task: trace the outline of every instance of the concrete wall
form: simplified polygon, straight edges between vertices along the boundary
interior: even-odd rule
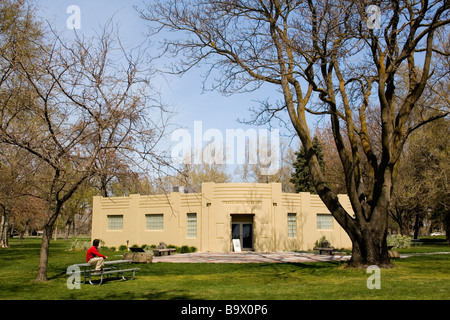
[[[336,248],[351,248],[351,241],[345,232],[333,218],[331,229],[317,230],[317,214],[330,214],[318,196],[307,193],[282,193],[281,184],[277,183],[262,184],[242,183],[203,183],[201,193],[187,194],[176,192],[165,195],[131,195],[127,197],[94,197],[92,225],[92,237],[102,239],[106,246],[157,244],[162,241],[168,244],[194,246],[200,251],[227,252],[232,250],[231,231],[232,222],[246,221],[250,220],[253,224],[253,249],[258,252],[304,250],[312,249],[315,241],[324,236]],[[163,214],[163,230],[146,230],[146,218],[147,214]],[[188,237],[187,213],[197,213],[197,235],[194,239]],[[121,230],[108,230],[108,217],[112,215],[123,215],[123,225]],[[296,237],[288,237],[288,213],[295,214],[296,220]],[[344,207],[351,213],[351,207],[346,195],[340,195]]]

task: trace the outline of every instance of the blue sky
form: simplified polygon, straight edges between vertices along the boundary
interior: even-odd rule
[[[193,133],[194,121],[202,121],[203,131],[212,128],[222,130],[224,137],[226,129],[247,129],[251,127],[240,123],[236,119],[250,118],[249,107],[258,107],[257,100],[265,100],[269,98],[273,101],[279,98],[274,88],[267,85],[264,89],[246,94],[238,94],[231,96],[224,96],[217,92],[210,92],[202,93],[203,79],[201,75],[204,70],[199,69],[191,71],[182,77],[166,75],[165,80],[155,79],[153,85],[161,91],[162,99],[172,108],[176,110],[177,114],[171,121]],[[114,21],[118,24],[121,38],[130,47],[142,43],[145,39],[144,35],[147,30],[147,22],[141,19],[133,6],[141,6],[143,0],[36,0],[40,17],[46,20],[58,31],[63,31],[67,34],[74,32],[66,27],[66,22],[71,14],[66,12],[69,5],[76,5],[80,8],[81,28],[76,32],[87,36],[92,35],[93,30],[99,30],[112,16]],[[155,50],[159,47],[155,45],[151,50]],[[284,132],[280,127],[280,135]],[[276,128],[277,123],[272,126]],[[151,41],[158,41],[156,38]],[[295,141],[294,146],[298,145]]]
[[[163,99],[176,108],[180,114],[179,117],[185,126],[192,126],[194,120],[202,120],[205,127],[212,127],[220,129],[229,128],[246,128],[243,124],[237,123],[236,118],[248,118],[249,112],[247,111],[250,106],[257,106],[256,100],[266,100],[267,90],[244,94],[239,94],[229,97],[225,97],[219,93],[211,92],[202,93],[202,83],[201,70],[193,70],[181,78],[174,76],[166,76],[167,82],[161,81],[155,85],[161,88],[164,95]],[[109,19],[114,16],[114,21],[118,23],[122,39],[126,40],[130,45],[140,43],[145,39],[144,34],[147,30],[146,21],[140,19],[132,5],[142,5],[142,0],[36,0],[39,10],[39,15],[50,22],[56,29],[69,31],[66,26],[66,21],[70,15],[66,11],[69,5],[76,5],[80,7],[81,15],[81,29],[76,32],[83,34],[91,35],[93,29],[99,30],[102,25]]]

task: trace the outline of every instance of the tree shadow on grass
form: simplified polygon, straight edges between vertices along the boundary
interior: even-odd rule
[[[273,276],[279,278],[284,278],[289,276],[293,273],[309,275],[316,276],[321,276],[321,275],[337,273],[347,265],[343,262],[335,261],[331,261],[329,262],[296,263],[271,263],[265,264],[265,267],[269,269]]]
[[[105,296],[100,299],[113,300],[191,300],[195,299],[196,300],[200,300],[195,296],[190,294],[184,290],[170,290],[165,291],[157,291],[146,293],[137,293],[129,291],[118,293],[112,293]]]

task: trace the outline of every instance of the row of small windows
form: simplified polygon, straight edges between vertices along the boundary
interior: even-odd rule
[[[317,229],[320,230],[333,229],[332,219],[332,215],[330,214],[317,214]],[[297,228],[297,220],[296,213],[288,213],[287,217],[288,229],[288,237],[290,238],[294,238],[298,235],[296,234]]]
[[[164,218],[163,214],[145,214],[146,220],[146,230],[164,230]],[[197,213],[187,213],[187,238],[197,238]],[[123,215],[107,215],[107,226],[108,230],[123,230]],[[329,214],[317,214],[317,229],[333,229],[332,216]],[[297,229],[297,217],[296,213],[287,213],[288,237],[294,238],[298,235],[296,233]]]
[[[164,218],[163,214],[145,214],[146,222],[146,230],[164,230]],[[193,238],[197,237],[197,213],[187,213],[187,234],[188,238]],[[123,230],[123,215],[107,215],[107,230]]]

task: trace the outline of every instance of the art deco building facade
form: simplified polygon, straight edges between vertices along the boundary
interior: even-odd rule
[[[203,183],[201,193],[191,193],[173,192],[169,194],[151,195],[143,195],[133,194],[127,197],[94,197],[92,225],[92,237],[103,240],[106,246],[135,245],[157,245],[161,242],[178,246],[193,246],[204,252],[224,252],[233,251],[232,239],[239,239],[242,250],[253,250],[259,252],[290,251],[311,250],[314,246],[315,241],[325,236],[334,248],[351,248],[351,241],[345,232],[334,219],[319,197],[309,193],[282,193],[281,183]],[[352,212],[347,195],[339,195],[345,209]]]

